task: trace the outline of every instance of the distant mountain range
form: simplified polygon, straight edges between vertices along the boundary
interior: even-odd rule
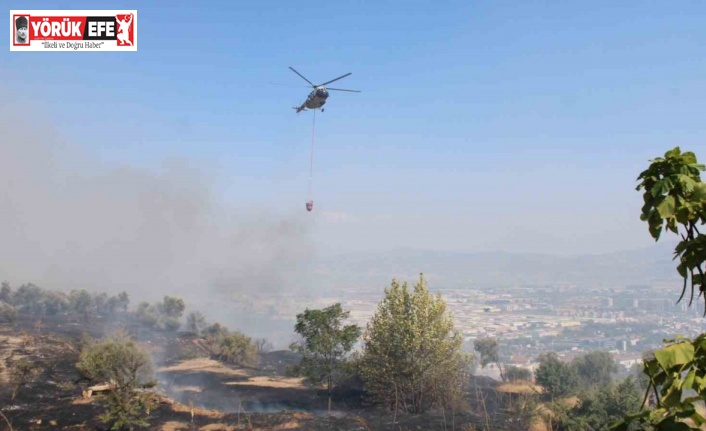
[[[644,248],[596,255],[557,256],[542,254],[491,252],[467,253],[402,249],[386,252],[355,252],[325,257],[318,260],[316,266],[317,279],[315,285],[330,288],[373,288],[387,286],[393,278],[405,281],[413,281],[421,271],[435,288],[453,288],[518,285],[528,286],[535,285],[571,284],[586,286],[612,286],[641,285],[668,282],[679,283],[680,278],[676,270],[677,263],[672,260],[675,242],[666,242]]]

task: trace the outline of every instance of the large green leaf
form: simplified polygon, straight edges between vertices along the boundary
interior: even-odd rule
[[[691,196],[692,199],[698,201],[706,201],[706,183],[700,182],[695,185],[692,193]]]
[[[662,404],[666,407],[671,409],[672,408],[679,407],[681,403],[682,393],[681,384],[681,380],[677,377],[672,381],[670,386],[669,386],[665,395],[662,399]]]
[[[680,156],[681,152],[679,145],[671,150],[667,151],[665,154],[665,158],[667,158],[667,159]]]
[[[693,179],[690,176],[682,174],[678,175],[679,182],[682,186],[684,190],[688,193],[692,192],[694,188],[698,183]]]
[[[682,389],[690,389],[694,387],[694,380],[696,377],[696,370],[692,369],[686,376],[684,379],[684,383],[682,383]]]
[[[690,151],[689,151],[682,153],[681,159],[684,164],[693,164],[697,162],[697,161],[696,157],[694,153]]]
[[[661,367],[665,370],[681,369],[684,365],[690,363],[694,358],[694,346],[690,343],[678,343],[657,351],[654,354]]]
[[[660,215],[663,219],[673,217],[675,214],[675,199],[672,195],[668,195],[657,205],[657,209]]]
[[[697,375],[694,379],[694,386],[696,390],[700,392],[705,391],[706,391],[706,378],[698,376]]]
[[[649,410],[644,410],[640,412],[626,415],[623,419],[611,423],[608,427],[609,430],[622,431],[628,431],[630,424],[637,420],[643,420],[649,416]]]
[[[694,430],[686,424],[682,422],[676,422],[676,418],[672,417],[667,417],[664,421],[660,422],[656,429],[660,431],[690,431]]]
[[[658,181],[652,188],[651,193],[653,197],[657,197],[669,193],[673,189],[674,185],[673,181],[669,177],[665,177]]]
[[[695,339],[693,343],[697,350],[701,351],[702,356],[706,351],[706,333],[702,333]]]

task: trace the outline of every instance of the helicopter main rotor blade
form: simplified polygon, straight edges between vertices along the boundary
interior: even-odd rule
[[[345,89],[333,88],[327,87],[327,90],[343,91],[352,92],[356,92],[360,93],[362,91],[356,90],[351,90]]]
[[[333,82],[343,78],[352,74],[353,73],[348,73],[339,77],[329,81],[319,85],[323,86]]]
[[[293,68],[290,66],[289,68],[303,79],[307,82],[313,87],[317,87],[307,79]]]
[[[281,83],[269,82],[270,85],[283,86],[288,87],[305,88],[309,88],[309,86],[306,86],[298,84],[285,84]]]

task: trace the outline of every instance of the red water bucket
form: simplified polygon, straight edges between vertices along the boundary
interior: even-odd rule
[[[306,203],[306,207],[307,211],[312,211],[313,207],[313,200],[311,200]]]

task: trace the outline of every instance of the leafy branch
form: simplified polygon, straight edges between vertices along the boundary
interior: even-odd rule
[[[703,296],[706,305],[706,278],[703,273],[706,260],[706,237],[701,235],[698,226],[706,223],[706,183],[701,182],[700,171],[706,170],[703,164],[699,165],[693,152],[681,153],[679,146],[665,153],[665,157],[652,160],[649,168],[641,173],[638,179],[643,181],[636,187],[638,191],[644,189],[641,220],[648,222],[650,234],[657,242],[663,229],[680,235],[682,239],[675,248],[674,260],[680,259],[677,270],[684,280],[681,294],[677,302],[682,300],[689,284],[691,291],[689,306],[691,306],[695,290],[699,291],[698,297]],[[655,430],[684,431],[706,429],[706,406],[703,402],[706,398],[706,334],[701,334],[694,340],[681,337],[664,341],[668,346],[655,352],[652,359],[643,361],[643,371],[650,379],[643,404],[647,401],[649,394],[653,391],[656,404],[655,408],[630,415],[612,424],[609,429],[620,431],[632,429],[631,425],[652,426]]]
[[[674,260],[680,259],[677,270],[684,280],[683,288],[678,302],[682,300],[690,280],[691,293],[690,306],[693,300],[694,292],[698,288],[699,296],[703,296],[706,305],[706,280],[703,266],[706,259],[706,238],[701,235],[697,226],[706,223],[706,183],[701,182],[700,171],[706,170],[704,165],[698,163],[693,152],[681,152],[678,146],[665,153],[665,157],[652,160],[650,167],[639,175],[638,180],[642,180],[635,190],[644,190],[643,196],[644,204],[642,208],[641,220],[648,222],[650,233],[655,240],[659,240],[662,231],[670,231],[681,236],[682,240],[675,248]],[[683,231],[679,230],[680,225]]]

